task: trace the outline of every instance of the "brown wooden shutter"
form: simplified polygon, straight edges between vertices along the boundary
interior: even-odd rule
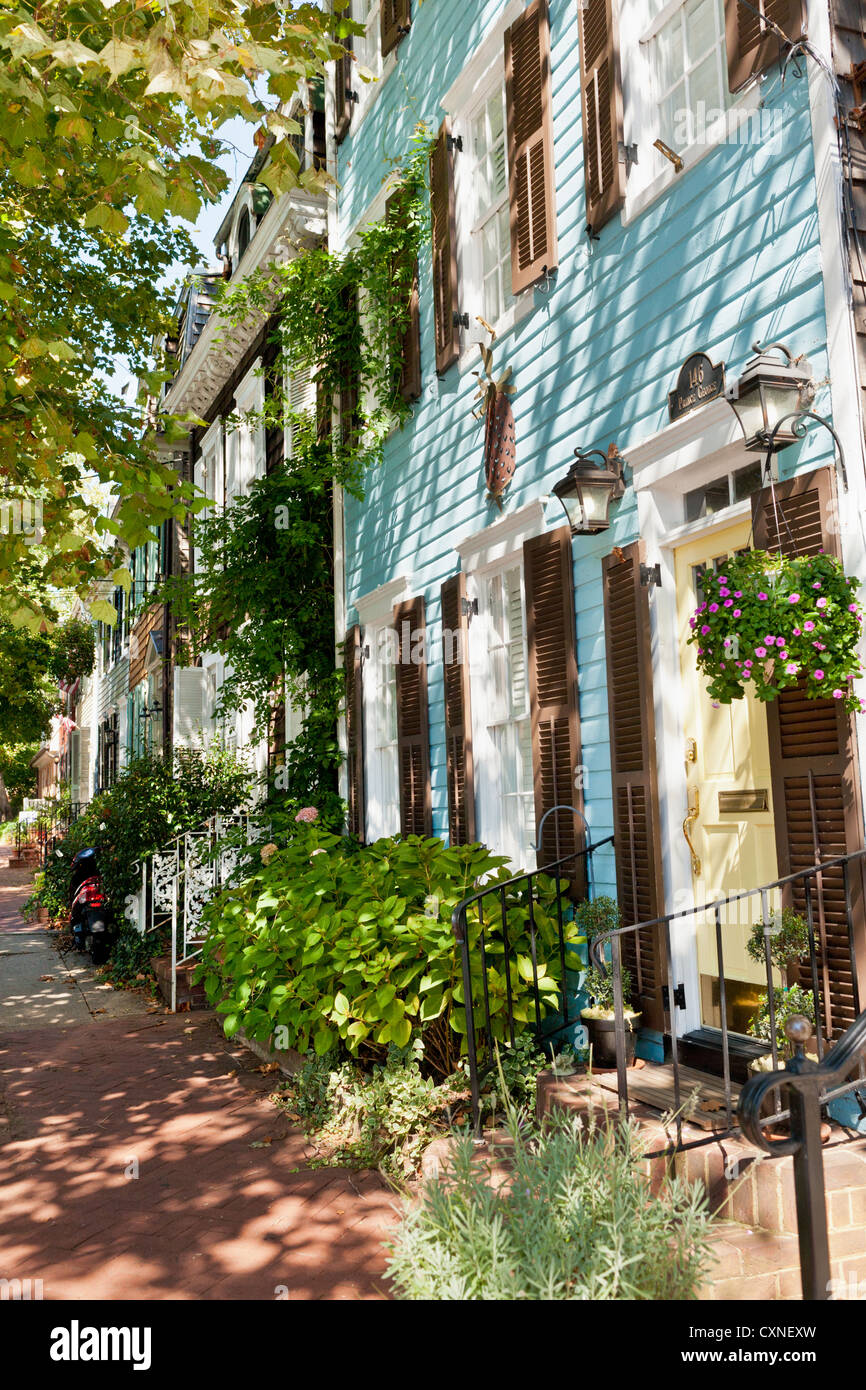
[[[397,634],[398,656],[396,669],[398,765],[399,769],[401,834],[406,835],[432,835],[432,812],[428,720],[425,611],[424,598],[419,596],[396,606],[394,610],[394,626]]]
[[[380,23],[381,51],[383,58],[393,50],[408,31],[411,24],[411,0],[381,0],[380,9]]]
[[[418,265],[416,257],[412,282],[409,293],[408,316],[402,339],[399,366],[399,390],[403,399],[410,402],[420,398],[422,385],[421,378],[419,291]],[[409,195],[405,187],[389,197],[386,206],[386,215],[388,219],[398,223],[405,220],[407,215],[406,203]],[[404,307],[401,303],[398,310],[402,314]]]
[[[344,665],[347,743],[348,831],[363,842],[365,829],[362,655],[361,628],[356,624],[349,629],[344,646]]]
[[[803,30],[802,0],[750,0],[750,5],[743,4],[738,0],[725,0],[725,14],[729,88],[734,93],[752,78],[778,60],[781,52],[781,39],[763,24],[757,10],[782,30],[786,37],[793,40],[800,38]]]
[[[354,69],[351,55],[353,46],[353,39],[351,35],[347,35],[339,41],[343,44],[344,52],[335,62],[335,138],[338,143],[342,142],[348,132],[351,122],[352,108],[355,97],[353,89],[353,77]]]
[[[664,913],[664,904],[655,749],[652,664],[648,589],[640,585],[643,543],[636,542],[603,558],[603,575],[617,893],[624,926],[653,919]],[[631,972],[636,1006],[643,1012],[643,1025],[664,1032],[665,1025],[661,991],[666,969],[662,929],[653,927],[623,938],[623,960]]]
[[[456,243],[454,192],[449,141],[449,125],[447,119],[442,124],[430,158],[430,194],[432,237],[432,256],[436,359],[436,372],[442,374],[459,356]]]
[[[473,843],[476,838],[475,806],[468,654],[468,619],[464,607],[466,595],[465,576],[461,573],[450,577],[441,587],[441,601],[445,706],[446,762],[450,839],[452,845]]]
[[[551,101],[550,39],[547,0],[534,0],[505,34],[506,111],[508,144],[512,290],[515,295],[555,269],[558,263]]]
[[[576,634],[570,528],[564,527],[530,539],[523,546],[527,620],[527,631],[536,831],[545,813],[558,804],[583,809],[583,789],[575,784],[581,757],[577,679]],[[580,820],[568,812],[558,812],[545,822],[538,862],[540,868],[582,848],[585,842]],[[563,867],[579,896],[586,895],[585,866],[583,860]]]
[[[620,145],[623,140],[623,108],[617,7],[613,0],[588,0],[578,7],[580,39],[584,162],[587,224],[595,233],[622,207],[625,196],[626,168],[620,161]]]
[[[799,686],[782,692],[767,707],[778,872],[780,877],[861,848],[864,842],[858,755],[851,717],[832,699],[810,699]],[[849,937],[841,868],[827,871],[812,898],[814,924],[819,944],[819,970],[826,1035],[835,1036],[852,1022],[866,1000],[866,922],[861,865],[855,862],[849,869],[852,894],[854,947],[861,974],[858,982]],[[754,547],[763,550],[781,550],[786,555],[809,555],[822,551],[840,557],[839,537],[831,519],[837,517],[834,470],[822,468],[759,491],[752,499]],[[805,893],[797,884],[790,899],[796,910],[805,914]],[[808,988],[812,982],[808,960],[800,965],[801,981]]]

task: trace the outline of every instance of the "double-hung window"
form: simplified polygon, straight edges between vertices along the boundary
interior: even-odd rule
[[[374,80],[363,80],[356,68],[353,78],[353,86],[358,98],[355,109],[359,120],[369,105],[383,72],[380,38],[380,0],[352,0],[351,11],[353,20],[364,25],[364,33],[354,36],[352,42],[357,68],[363,70],[364,76]]]
[[[512,303],[509,194],[504,84],[499,78],[470,117],[468,123],[472,165],[469,183],[471,205],[470,244],[468,251],[472,264],[468,269],[478,297],[477,311],[493,325]]]
[[[366,836],[368,841],[400,832],[400,811],[396,689],[396,657],[397,637],[393,628],[389,625],[365,627],[363,668],[366,762]]]
[[[513,559],[494,570],[489,570],[476,577],[478,611],[470,626],[470,662],[479,836],[494,852],[507,854],[514,864],[522,867],[534,865],[535,826],[531,730],[523,571],[521,561]]]
[[[646,38],[658,109],[659,137],[676,152],[710,138],[711,127],[723,117],[727,102],[727,65],[723,0],[688,0],[663,8]]]

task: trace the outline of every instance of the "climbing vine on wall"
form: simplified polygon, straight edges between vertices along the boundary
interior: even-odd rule
[[[221,710],[226,714],[252,701],[257,739],[271,733],[284,690],[292,707],[302,712],[300,727],[286,747],[284,766],[270,789],[300,804],[316,804],[325,822],[342,824],[343,809],[337,793],[338,748],[336,725],[343,684],[334,662],[332,493],[335,483],[360,497],[366,472],[378,465],[387,433],[402,425],[412,410],[400,391],[402,346],[409,323],[418,249],[429,220],[426,180],[430,133],[419,126],[405,160],[394,162],[389,186],[398,196],[400,213],[366,225],[350,248],[340,253],[318,246],[251,276],[223,296],[219,312],[229,323],[245,321],[252,312],[276,316],[276,360],[268,372],[266,401],[262,415],[245,421],[271,429],[287,427],[291,440],[290,456],[227,509],[195,524],[200,566],[197,575],[170,580],[165,595],[191,634],[192,652],[221,651],[229,671],[222,689]],[[304,413],[291,408],[284,382],[299,375],[313,378],[316,404]]]

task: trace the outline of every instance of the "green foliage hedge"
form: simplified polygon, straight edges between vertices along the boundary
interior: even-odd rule
[[[117,919],[122,919],[126,896],[136,892],[140,878],[136,863],[176,835],[194,827],[213,814],[234,812],[248,798],[252,775],[234,754],[218,748],[205,750],[177,750],[172,757],[155,754],[133,759],[121,772],[111,789],[95,797],[48,861],[36,905],[68,904],[72,857],[85,847],[97,847],[106,898]]]
[[[507,880],[506,860],[477,845],[448,848],[439,840],[416,837],[383,839],[363,848],[314,826],[301,828],[285,848],[263,846],[260,866],[248,878],[213,901],[205,912],[210,926],[200,972],[210,1002],[223,1016],[228,1036],[241,1028],[261,1044],[326,1054],[335,1049],[369,1062],[381,1062],[390,1043],[401,1049],[420,1041],[428,1073],[443,1078],[452,1074],[466,1045],[460,953],[451,926],[452,909],[481,882]],[[526,894],[509,888],[507,896],[512,1004],[518,1030],[536,1024]],[[543,1012],[557,1008],[560,971],[553,881],[535,879],[538,977]],[[495,1038],[504,1039],[507,986],[502,941],[490,933],[487,942],[487,988]],[[468,924],[476,1027],[484,1028],[478,914],[471,910]]]

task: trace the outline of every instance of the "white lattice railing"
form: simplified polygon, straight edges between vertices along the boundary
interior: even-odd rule
[[[203,910],[212,897],[230,883],[240,860],[242,843],[252,844],[262,839],[266,830],[248,814],[215,816],[198,829],[181,833],[139,864],[140,884],[137,893],[126,898],[125,917],[144,936],[170,927],[171,959],[171,1012],[177,1012],[177,970],[201,954],[205,934],[202,927]]]

